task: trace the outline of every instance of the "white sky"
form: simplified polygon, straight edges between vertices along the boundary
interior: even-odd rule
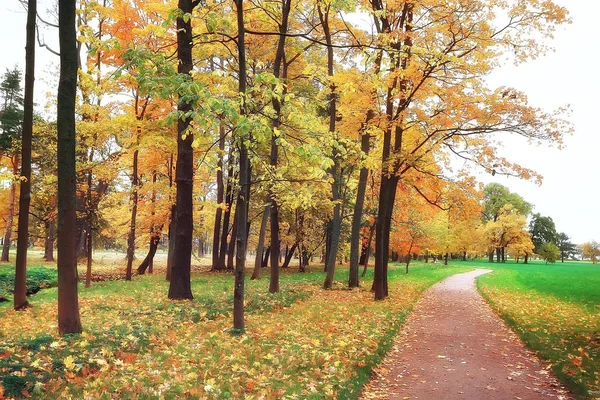
[[[493,177],[482,173],[477,177],[485,183],[495,181],[504,184],[536,206],[534,211],[553,218],[559,231],[565,232],[577,243],[593,240],[600,241],[600,139],[597,119],[600,115],[598,96],[600,92],[600,79],[595,62],[600,60],[594,40],[597,35],[597,17],[600,13],[600,2],[581,0],[554,0],[559,4],[565,6],[570,10],[573,21],[571,25],[559,28],[552,43],[556,50],[542,58],[518,67],[508,64],[492,75],[489,80],[496,86],[511,86],[527,93],[531,104],[550,111],[561,106],[570,105],[573,110],[571,120],[575,129],[575,135],[565,138],[566,148],[562,150],[509,144],[502,152],[510,160],[537,171],[545,177],[542,187],[514,178]],[[24,69],[25,13],[16,0],[3,0],[0,9],[0,74],[17,64]],[[36,71],[37,97],[43,96],[48,86],[44,82],[52,82],[58,76],[57,58],[43,49],[38,49]],[[47,6],[44,0],[38,7],[43,12]],[[35,103],[44,104],[45,100],[39,99]]]

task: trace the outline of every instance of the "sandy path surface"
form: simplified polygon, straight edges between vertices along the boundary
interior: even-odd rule
[[[378,369],[375,377],[364,390],[362,399],[422,399],[426,400],[481,399],[571,399],[570,395],[557,382],[550,372],[544,368],[533,352],[527,350],[519,339],[491,309],[475,288],[475,277],[492,271],[479,269],[474,271],[452,276],[430,288],[420,300],[397,339],[392,350]]]

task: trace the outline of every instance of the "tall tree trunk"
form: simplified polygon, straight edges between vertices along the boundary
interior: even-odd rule
[[[26,40],[26,60],[24,106],[24,115],[22,132],[21,155],[22,162],[21,171],[20,195],[19,200],[18,235],[15,271],[14,306],[15,311],[29,307],[26,292],[26,277],[27,253],[29,238],[29,211],[31,195],[31,155],[33,123],[33,95],[35,75],[35,31],[37,0],[28,0],[27,11]]]
[[[54,244],[55,236],[54,231],[55,227],[53,221],[44,221],[45,232],[44,261],[55,261],[53,253],[54,253]]]
[[[269,189],[269,196],[271,205],[270,216],[270,225],[271,236],[270,240],[271,256],[271,263],[269,292],[274,293],[279,292],[279,212],[276,196],[273,190],[272,184]],[[284,59],[286,34],[288,29],[288,19],[291,7],[291,0],[281,0],[282,12],[282,19],[278,29],[280,33],[274,64],[274,75],[276,79],[281,79],[281,67]],[[281,102],[279,98],[274,96],[272,100],[272,105],[276,115],[272,122],[273,132],[271,139],[270,166],[275,173],[278,163],[278,134],[281,123]]]
[[[360,232],[361,231],[363,210],[366,190],[368,174],[369,172],[367,167],[363,166],[360,171],[356,199],[352,221],[351,236],[350,262],[349,271],[349,279],[348,284],[350,288],[359,287],[359,249],[362,243]],[[365,155],[368,155],[370,144],[370,136],[364,133],[361,137],[361,150]],[[371,118],[367,117],[368,122]]]
[[[166,280],[170,282],[172,272],[175,255],[175,242],[176,238],[175,233],[176,230],[175,223],[176,204],[173,204],[171,208],[171,214],[168,232],[168,252],[167,257]]]
[[[493,248],[491,249],[490,250],[488,254],[488,261],[489,263],[493,263],[494,261],[494,252]]]
[[[383,174],[381,179],[378,212],[376,224],[375,241],[375,260],[373,288],[375,293],[375,299],[380,300],[385,299],[388,295],[387,277],[389,248],[389,239],[391,228],[392,215],[398,181],[399,177],[395,175],[391,176]]]
[[[331,238],[329,252],[326,261],[326,267],[327,273],[326,278],[323,284],[323,288],[328,289],[332,287],[333,283],[341,226],[341,214],[339,201],[340,197],[341,177],[341,168],[339,164],[337,149],[334,147],[332,154],[334,163],[331,172],[333,177],[332,192],[332,199],[335,203],[331,225]],[[323,11],[319,2],[318,9],[319,15],[327,45],[327,62],[328,76],[333,78],[334,72],[334,56],[332,44],[332,38],[329,23],[329,17],[330,5]],[[336,96],[336,87],[333,82],[329,88],[331,92],[329,100],[329,130],[330,134],[335,136],[337,107]]]
[[[233,142],[230,149],[228,176],[225,200],[226,204],[226,208],[224,212],[222,233],[221,235],[219,257],[218,263],[215,269],[218,270],[222,270],[226,269],[226,256],[228,248],[229,223],[231,216],[231,210],[233,206],[234,191],[233,189],[234,171],[233,166],[234,160],[233,158],[234,150]]]
[[[176,187],[175,238],[173,260],[168,298],[177,300],[194,298],[191,291],[191,262],[193,227],[193,171],[194,167],[192,141],[193,143],[193,133],[188,129],[191,121],[187,115],[193,111],[193,105],[183,94],[178,101],[178,112],[185,117],[178,119],[177,145],[178,149],[176,168]],[[196,3],[191,0],[179,0],[178,5],[183,14],[177,18],[177,37],[178,73],[187,80],[191,80],[190,73],[193,67],[192,51],[193,39],[191,20],[190,16]]]
[[[92,250],[93,252],[92,233],[90,229],[86,234],[86,252],[87,250],[86,259],[86,275],[85,288],[89,288],[91,284],[92,266]]]
[[[376,226],[374,222],[373,224],[370,228],[369,238],[368,239],[365,254],[364,262],[364,266],[362,274],[363,279],[364,278],[366,274],[369,262],[370,254],[370,250],[373,236],[374,236]]]
[[[77,38],[75,26],[76,4],[75,0],[60,0],[59,5],[59,26],[60,72],[57,100],[58,160],[58,324],[58,330],[60,335],[82,332],[79,313],[77,285],[76,229],[76,176],[75,153],[75,101],[77,85],[78,60],[77,45]]]
[[[227,253],[227,260],[226,267],[229,271],[234,269],[234,259],[236,247],[236,242],[239,231],[238,232],[239,226],[238,227],[239,214],[238,214],[239,210],[236,206],[236,208],[232,225],[231,238],[228,244]]]
[[[249,139],[245,133],[240,132],[239,151],[239,189],[237,207],[240,209],[238,221],[238,229],[241,233],[237,238],[237,249],[234,279],[234,296],[233,319],[233,328],[240,332],[245,329],[244,312],[244,297],[245,269],[247,236],[245,233],[247,227],[248,215],[248,198],[250,191],[250,181],[249,172],[250,168],[247,145],[245,141]],[[238,38],[237,42],[238,48],[239,78],[238,92],[245,95],[246,91],[246,66],[245,43],[245,34],[243,0],[234,0],[236,7],[238,34]],[[246,107],[243,101],[240,108],[240,115],[245,118],[246,112]]]
[[[160,240],[160,235],[155,235],[150,237],[149,250],[147,255],[140,265],[139,265],[137,269],[137,273],[141,275],[145,274],[146,270],[151,266]]]
[[[295,242],[292,246],[287,252],[285,257],[284,262],[281,267],[282,268],[288,268],[291,260],[298,245],[298,242]]]
[[[137,148],[136,148],[133,154],[132,188],[131,198],[132,206],[128,239],[127,257],[126,278],[129,282],[132,278],[132,267],[135,256],[135,245],[136,225],[138,194],[138,158],[139,152]],[[138,141],[139,139],[140,128],[138,129]]]
[[[260,275],[260,270],[262,266],[262,258],[264,250],[264,246],[266,233],[266,229],[269,217],[270,212],[270,206],[265,206],[262,217],[258,239],[258,243],[256,249],[255,263],[253,273],[251,279],[254,280],[258,279]]]
[[[217,197],[216,201],[219,206],[216,210],[215,215],[215,219],[213,231],[213,241],[212,246],[213,250],[212,257],[212,266],[211,270],[216,270],[219,264],[219,257],[221,225],[223,210],[220,205],[224,202],[223,161],[223,155],[225,147],[225,127],[223,122],[220,126],[219,149],[217,167]]]
[[[18,167],[19,161],[19,157],[16,155],[12,157],[12,170],[14,178],[11,182],[9,197],[8,210],[2,253],[0,261],[9,262],[9,255],[13,226],[15,209],[16,187],[16,179],[19,172]]]
[[[168,251],[166,273],[166,280],[170,282],[174,257],[175,229],[175,222],[176,204],[172,203],[171,209],[168,232]],[[168,174],[169,180],[169,188],[172,188],[174,181],[174,156],[171,152],[169,163],[169,170]],[[172,197],[169,195],[170,201]]]

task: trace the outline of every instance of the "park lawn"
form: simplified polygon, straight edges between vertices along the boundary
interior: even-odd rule
[[[528,347],[537,352],[552,368],[557,377],[577,394],[584,398],[600,398],[600,266],[582,262],[566,262],[546,265],[542,262],[534,262],[527,265],[519,264],[510,261],[503,265],[482,263],[478,266],[492,268],[495,272],[479,277],[478,288],[495,310],[503,317],[522,339]]]
[[[374,303],[370,290],[371,270],[360,290],[345,290],[348,268],[338,268],[336,290],[321,290],[324,273],[314,270],[303,274],[292,272],[281,274],[281,293],[274,295],[267,294],[268,276],[256,281],[247,281],[247,331],[239,337],[230,333],[233,280],[229,274],[193,273],[194,301],[169,301],[166,296],[168,286],[162,275],[135,277],[132,282],[118,281],[95,282],[90,289],[80,289],[80,308],[84,330],[83,334],[59,338],[56,333],[56,288],[44,290],[31,298],[32,309],[18,313],[5,306],[0,308],[0,382],[5,396],[30,396],[34,398],[160,398],[231,398],[264,399],[356,398],[370,376],[371,370],[380,360],[423,290],[444,277],[470,269],[464,266],[448,266],[416,263],[406,276],[402,266],[390,269],[390,299]]]

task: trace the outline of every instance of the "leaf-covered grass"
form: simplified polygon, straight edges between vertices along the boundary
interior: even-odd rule
[[[55,287],[57,284],[57,273],[56,269],[44,267],[45,266],[30,266],[27,271],[26,288],[28,294],[33,294],[44,288]],[[0,302],[9,303],[14,292],[14,266],[10,265],[0,265]]]
[[[534,262],[527,265],[510,263],[502,265],[481,263],[481,267],[493,268],[495,272],[479,277],[478,288],[494,308],[513,328],[530,348],[534,350],[551,365],[556,375],[576,393],[584,398],[597,398],[600,394],[600,266],[579,262],[568,262],[549,265]]]
[[[348,271],[344,268],[338,269],[336,290],[321,290],[324,273],[313,271],[303,274],[292,272],[282,274],[281,293],[268,295],[268,276],[256,281],[247,281],[246,313],[247,331],[240,336],[230,334],[233,279],[229,274],[193,273],[194,301],[169,301],[166,297],[168,284],[162,275],[137,277],[132,282],[112,281],[94,283],[91,289],[80,288],[80,305],[84,334],[61,338],[56,335],[56,289],[45,290],[30,299],[34,308],[18,313],[8,309],[0,309],[0,375],[5,396],[27,396],[38,398],[165,398],[306,399],[329,398],[356,399],[374,366],[378,363],[422,291],[443,277],[466,270],[463,266],[420,265],[412,266],[409,275],[405,275],[402,266],[390,269],[390,300],[375,303],[369,290],[372,278],[362,281],[362,290],[344,289]]]

